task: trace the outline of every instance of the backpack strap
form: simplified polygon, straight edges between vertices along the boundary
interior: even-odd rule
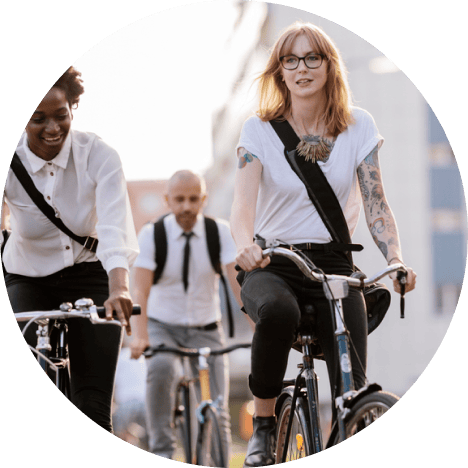
[[[222,271],[220,257],[220,247],[219,232],[218,227],[216,221],[212,218],[204,216],[207,246],[211,263],[215,272],[221,275]]]
[[[359,244],[352,244],[347,223],[337,197],[317,162],[313,163],[297,156],[296,147],[300,140],[292,128],[288,121],[284,120],[273,120],[269,122],[285,146],[284,154],[291,168],[305,185],[308,194],[317,211],[330,234],[334,242],[341,246],[346,245],[346,255],[352,266],[353,264],[351,251],[361,251],[364,247]]]
[[[167,254],[167,238],[165,229],[164,224],[164,219],[167,215],[167,214],[159,218],[154,224],[154,233],[155,255],[156,268],[154,272],[153,279],[153,284],[156,284],[159,280],[162,274],[166,262]]]
[[[15,152],[10,166],[17,178],[31,199],[48,219],[59,229],[72,239],[92,252],[96,252],[98,244],[98,239],[88,236],[86,237],[77,235],[67,228],[61,219],[57,217],[53,208],[45,200],[42,193],[36,188],[32,179],[23,164],[18,155]]]
[[[229,336],[234,337],[234,325],[232,309],[229,297],[229,291],[227,282],[222,272],[220,257],[221,246],[219,236],[219,230],[216,221],[212,218],[204,216],[204,220],[207,246],[210,261],[214,270],[219,276],[224,288],[229,328]],[[164,223],[164,219],[167,214],[154,223],[154,232],[155,254],[156,269],[153,278],[153,285],[158,282],[163,272],[167,256],[167,238]]]
[[[214,270],[219,276],[224,288],[229,327],[229,336],[234,337],[234,326],[233,315],[229,295],[229,291],[226,279],[223,274],[221,265],[220,254],[221,248],[220,244],[219,231],[216,221],[212,218],[204,216],[205,223],[206,239],[210,260]]]

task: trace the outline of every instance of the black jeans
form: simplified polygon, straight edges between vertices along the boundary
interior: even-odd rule
[[[106,430],[112,432],[111,410],[116,367],[120,350],[122,333],[121,327],[114,325],[93,325],[89,320],[81,319],[69,320],[68,331],[68,345],[71,379],[71,400],[81,411]],[[78,298],[89,297],[100,307],[109,296],[108,277],[100,262],[77,264],[49,276],[36,278],[6,273],[5,278],[8,295],[14,312],[57,309],[64,302],[74,303]],[[37,342],[35,332],[38,328],[31,325],[27,330],[25,338],[29,345],[36,347]]]
[[[274,257],[266,268],[246,273],[242,285],[241,295],[246,312],[256,324],[252,345],[252,358],[249,386],[254,396],[264,399],[277,397],[281,391],[290,349],[295,340],[301,316],[299,303],[312,303],[316,311],[316,333],[326,361],[332,394],[334,396],[340,388],[340,378],[337,355],[335,345],[333,324],[329,302],[324,295],[321,283],[316,283],[306,278],[291,261],[283,257]],[[351,357],[355,386],[360,389],[365,383],[365,375],[367,351],[367,318],[364,300],[361,292],[350,288],[349,296],[343,300],[344,318],[352,340]],[[349,275],[353,272],[345,256],[336,252],[315,252],[306,251],[306,255],[327,274],[340,274]],[[363,367],[358,363],[355,348]]]

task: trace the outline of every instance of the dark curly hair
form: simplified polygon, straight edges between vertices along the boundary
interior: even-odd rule
[[[69,102],[70,108],[77,108],[80,98],[81,94],[84,92],[83,81],[80,77],[81,77],[81,73],[72,66],[67,69],[67,70],[56,82],[53,86],[63,90],[65,93],[67,101]]]

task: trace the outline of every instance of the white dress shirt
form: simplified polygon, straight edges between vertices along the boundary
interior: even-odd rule
[[[107,272],[118,267],[129,269],[138,254],[138,245],[121,162],[117,152],[92,133],[71,130],[59,154],[51,161],[46,161],[32,153],[28,146],[27,135],[23,133],[16,151],[37,188],[69,229],[77,235],[98,237],[99,243],[96,253],[89,251],[62,232],[41,212],[27,194],[10,168],[5,188],[5,199],[10,211],[10,223],[12,232],[5,247],[3,261],[7,272],[33,277],[47,276],[77,263],[100,260]]]
[[[218,276],[214,271],[210,260],[206,242],[205,226],[203,216],[199,215],[193,230],[194,235],[190,238],[189,283],[186,293],[183,286],[182,277],[183,254],[186,239],[183,235],[183,230],[176,221],[175,216],[172,214],[164,218],[164,223],[168,244],[166,261],[163,272],[157,284],[151,287],[147,305],[147,312],[148,316],[165,323],[184,326],[201,326],[221,320],[218,289],[219,285]],[[154,271],[156,267],[155,257],[154,224],[147,224],[141,230],[138,237],[140,252],[134,266]],[[235,261],[236,253],[236,248],[230,233],[229,223],[216,219],[220,240],[220,260],[223,265],[229,264]]]

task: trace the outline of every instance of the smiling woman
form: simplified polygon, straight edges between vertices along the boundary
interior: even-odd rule
[[[315,332],[326,362],[333,402],[341,385],[328,303],[320,286],[309,281],[290,263],[263,257],[261,244],[264,239],[281,239],[281,243],[301,251],[327,274],[351,275],[353,271],[350,242],[343,242],[326,227],[306,187],[307,182],[313,187],[309,169],[321,173],[342,210],[347,238],[354,233],[362,202],[371,235],[389,264],[403,260],[396,224],[385,197],[378,160],[378,151],[383,142],[372,117],[365,110],[352,106],[347,79],[340,53],[329,37],[316,25],[298,22],[288,27],[275,43],[266,68],[259,78],[260,103],[258,112],[244,123],[237,149],[239,159],[231,215],[231,228],[237,247],[237,263],[244,272],[239,275],[242,301],[246,312],[255,324],[249,385],[254,397],[253,435],[249,442],[244,467],[275,465],[275,448],[276,426],[275,403],[281,392],[289,355],[301,319],[302,305],[312,304],[316,314]],[[343,303],[344,316],[354,347],[351,356],[353,378],[357,388],[363,387],[366,380],[367,340],[367,317],[362,293],[353,289]],[[407,292],[415,287],[415,273],[408,267]],[[285,139],[293,139],[295,149],[285,158]],[[323,208],[327,217],[338,214],[335,208],[328,206]],[[357,190],[358,181],[361,188],[361,198]],[[395,279],[394,286],[398,292],[399,285]]]
[[[71,127],[72,115],[70,107],[65,91],[57,87],[53,87],[46,95],[33,114],[26,127],[26,131],[29,143],[29,148],[39,157],[47,161],[54,159],[60,151],[67,137]]]
[[[129,292],[128,271],[139,252],[120,159],[116,151],[105,143],[96,134],[71,129],[72,109],[76,107],[84,90],[79,72],[71,66],[51,88],[32,115],[14,153],[15,173],[10,170],[5,187],[5,200],[9,208],[12,231],[7,240],[3,241],[3,260],[8,295],[14,312],[57,309],[62,302],[73,302],[83,297],[90,297],[97,306],[105,305],[107,318],[111,318],[114,310],[130,335],[129,317],[133,308]],[[112,325],[95,327],[87,321],[76,321],[69,325],[68,345],[71,373],[71,400],[80,410],[105,429],[112,431],[111,406],[115,372],[121,341],[121,329]],[[62,220],[72,238],[56,226],[32,201],[16,174],[17,165],[24,168],[26,176],[53,209],[56,217]],[[29,327],[25,337],[29,344],[35,346],[36,338],[33,327]]]

